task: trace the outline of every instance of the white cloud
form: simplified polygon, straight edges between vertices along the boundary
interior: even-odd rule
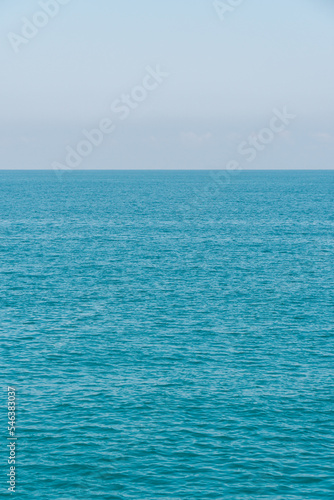
[[[194,146],[201,146],[209,142],[212,136],[213,135],[209,132],[204,133],[206,134],[201,135],[197,134],[194,132],[187,132],[181,134],[181,140],[185,145]]]

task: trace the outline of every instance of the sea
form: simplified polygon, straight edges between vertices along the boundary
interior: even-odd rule
[[[1,464],[0,496],[31,500],[210,500],[329,500],[334,498],[334,381],[333,289],[334,285],[334,171],[246,171],[238,172],[180,171],[4,171],[0,171],[1,293]],[[9,437],[7,409],[8,387],[15,389],[15,437]],[[15,494],[8,491],[10,444],[15,439]]]

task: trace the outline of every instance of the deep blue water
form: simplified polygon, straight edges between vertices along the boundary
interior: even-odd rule
[[[6,496],[7,464],[7,384],[16,386],[18,398],[17,429],[17,498],[50,500],[127,499],[317,500],[334,498],[333,367],[333,260],[334,224],[333,198],[334,172],[242,172],[215,186],[208,172],[66,172],[60,181],[53,172],[4,172],[0,172],[1,282],[1,375],[3,388],[1,402],[1,495]]]

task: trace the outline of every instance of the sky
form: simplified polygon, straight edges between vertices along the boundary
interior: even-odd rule
[[[334,163],[334,64],[334,2],[330,0],[182,0],[159,2],[155,0],[95,0],[2,0],[0,6],[0,58],[2,69],[0,84],[1,113],[0,120],[1,169],[224,169],[232,161],[238,161],[244,169],[333,169]]]

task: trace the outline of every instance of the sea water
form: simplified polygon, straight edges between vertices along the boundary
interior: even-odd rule
[[[58,178],[55,172],[0,172],[1,282],[1,374],[3,390],[1,418],[2,495],[6,496],[8,468],[6,386],[14,386],[17,395],[16,496],[21,499],[64,500],[81,499],[185,500],[307,500],[334,499],[333,464],[333,352],[333,260],[334,225],[333,204],[334,172],[288,171],[238,172],[220,176],[201,171],[161,171],[65,172]]]

